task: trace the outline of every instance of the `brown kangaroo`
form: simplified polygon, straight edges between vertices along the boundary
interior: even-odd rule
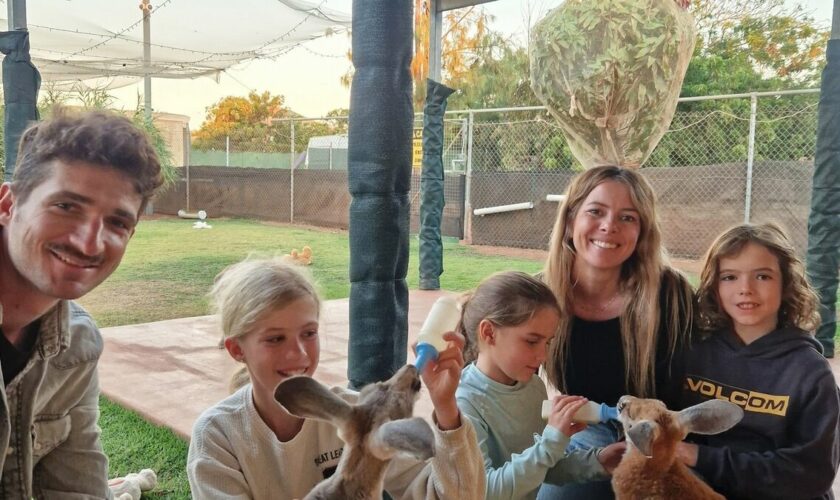
[[[711,400],[685,409],[679,412],[669,411],[661,401],[653,399],[641,399],[624,395],[618,402],[619,418],[624,427],[628,443],[624,456],[613,474],[612,484],[617,500],[664,500],[668,499],[691,500],[723,500],[724,498],[691,472],[675,455],[677,444],[690,432],[700,434],[716,434],[727,430],[739,422],[743,416],[743,410],[736,405],[722,400]]]

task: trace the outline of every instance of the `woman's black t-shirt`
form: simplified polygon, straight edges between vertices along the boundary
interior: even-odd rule
[[[614,406],[623,394],[640,395],[628,388],[625,379],[625,362],[621,336],[619,317],[601,321],[590,321],[575,317],[572,323],[565,377],[566,387],[569,394],[583,396],[593,401]],[[679,335],[673,358],[669,353],[666,310],[668,311],[666,293],[660,293],[660,325],[658,333],[655,367],[655,397],[664,401],[669,408],[678,409],[684,372],[684,355],[685,339],[683,335]],[[684,311],[681,318],[687,317]]]
[[[575,317],[572,324],[565,381],[569,394],[583,396],[593,401],[614,406],[620,397],[626,393],[624,369],[625,365],[621,339],[619,317],[603,321],[590,321]]]

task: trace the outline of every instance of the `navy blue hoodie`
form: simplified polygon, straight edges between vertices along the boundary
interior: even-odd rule
[[[831,488],[840,460],[840,445],[838,427],[840,420],[840,399],[836,382],[819,343],[803,330],[790,328],[776,330],[745,346],[733,332],[720,332],[697,342],[688,352],[683,398],[683,408],[714,398],[721,398],[737,404],[746,411],[743,420],[729,431],[713,436],[690,436],[689,440],[700,444],[696,470],[717,490],[729,498],[833,499]]]

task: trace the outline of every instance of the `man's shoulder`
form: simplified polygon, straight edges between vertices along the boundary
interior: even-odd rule
[[[69,334],[66,347],[52,360],[52,364],[58,368],[66,369],[85,363],[96,362],[102,353],[104,345],[101,334],[92,317],[82,306],[70,300],[68,304],[68,320]]]
[[[87,327],[93,330],[98,334],[98,329],[93,318],[83,306],[74,301],[67,301],[71,326],[75,324],[83,324]]]

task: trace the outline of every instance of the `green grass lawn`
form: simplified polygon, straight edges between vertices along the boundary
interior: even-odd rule
[[[156,498],[187,499],[191,497],[185,470],[188,444],[177,436],[169,429],[152,425],[133,412],[124,409],[101,396],[100,401],[100,419],[99,424],[102,429],[102,445],[109,458],[109,477],[119,477],[151,467],[156,473],[158,478],[158,487],[142,496],[147,499]]]
[[[270,225],[248,220],[212,220],[213,229],[195,230],[191,228],[191,222],[179,219],[160,219],[141,222],[120,267],[109,279],[80,301],[93,315],[100,327],[115,326],[208,314],[208,304],[206,294],[215,276],[226,266],[244,258],[253,252],[264,255],[285,254],[309,244],[313,251],[313,263],[310,268],[325,299],[349,297],[348,263],[349,246],[347,232]],[[472,288],[484,277],[498,270],[512,269],[535,273],[541,268],[541,263],[531,260],[482,255],[469,247],[460,245],[455,238],[444,238],[444,273],[441,277],[441,287],[446,290],[458,291]],[[412,236],[408,284],[416,289],[418,281],[418,244],[416,236]]]
[[[325,299],[343,298],[349,296],[348,266],[349,248],[347,232],[271,225],[249,220],[213,220],[211,230],[195,230],[191,228],[192,221],[177,219],[142,220],[119,269],[109,279],[80,301],[91,313],[101,327],[124,325],[208,314],[206,293],[219,271],[254,252],[265,255],[284,254],[308,244],[313,250],[312,273]],[[185,466],[188,445],[169,430],[148,423],[134,413],[102,398],[100,423],[103,446],[110,459],[110,478],[152,467],[158,474],[159,486],[143,498],[190,498]],[[446,290],[458,291],[473,288],[482,278],[499,270],[514,269],[536,273],[541,267],[540,261],[483,255],[451,238],[444,238],[444,273],[441,277],[441,287]],[[408,284],[416,289],[418,281],[418,248],[416,236],[412,236]]]

